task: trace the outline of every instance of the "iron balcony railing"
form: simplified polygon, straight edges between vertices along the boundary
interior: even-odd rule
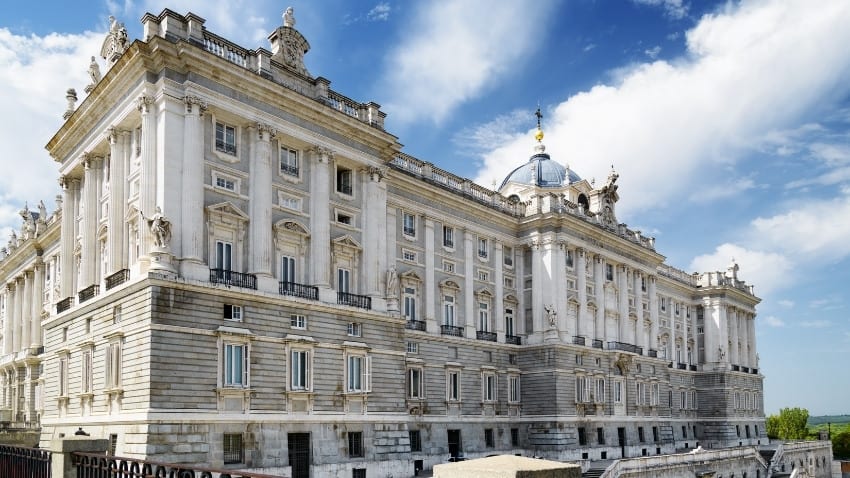
[[[603,348],[603,341],[599,339],[594,339],[592,342],[592,348],[604,349]]]
[[[71,455],[72,463],[76,470],[76,477],[111,477],[134,478],[162,477],[225,478],[278,478],[272,475],[245,471],[209,468],[188,465],[157,462],[124,457],[110,456],[102,454],[74,452]]]
[[[0,445],[0,476],[12,478],[18,477],[35,478],[51,478],[51,452],[46,450],[5,445]]]
[[[256,276],[252,274],[242,273],[224,269],[210,269],[210,282],[224,284],[230,286],[235,286],[257,290],[257,283]]]
[[[625,343],[613,341],[608,341],[608,350],[619,350],[637,354],[642,355],[642,347],[639,347],[632,344]]]
[[[105,288],[107,291],[124,283],[128,281],[130,277],[130,273],[129,269],[122,269],[105,278]]]
[[[69,309],[73,304],[73,297],[68,297],[58,302],[57,301],[56,308],[57,314],[65,311]]]
[[[318,300],[318,288],[319,287],[292,282],[283,281],[279,283],[279,294],[284,295],[298,297],[313,300]]]
[[[341,305],[346,305],[371,310],[371,298],[372,297],[345,292],[337,292],[337,303]]]
[[[522,340],[520,336],[510,335],[506,335],[505,338],[505,343],[507,344],[520,345],[522,344]]]
[[[686,370],[687,368],[687,364],[683,363],[678,363],[677,366],[678,369],[682,370]]]
[[[280,167],[280,171],[285,174],[296,177],[300,176],[299,175],[299,167],[294,165],[285,164],[281,164]]]
[[[476,333],[476,338],[479,340],[494,342],[498,341],[497,340],[497,334],[493,332],[477,330]]]
[[[751,371],[752,374],[757,374],[759,373],[757,368],[752,368]]]
[[[96,296],[99,292],[99,285],[91,285],[79,291],[78,295],[79,303],[82,303]]]
[[[424,321],[412,320],[408,320],[405,325],[405,328],[409,330],[426,331],[426,324]]]
[[[689,366],[689,370],[692,371],[697,371],[697,365],[692,364],[690,365]]]
[[[657,350],[653,349],[649,349],[648,352],[648,356],[651,357],[656,358],[658,357],[658,353]]]
[[[581,336],[574,336],[573,339],[573,344],[578,345],[585,346],[586,342],[585,337]]]
[[[731,366],[733,372],[734,371],[740,371],[740,367],[737,365],[732,364],[734,365]]]
[[[441,334],[444,335],[459,337],[463,337],[463,328],[458,326],[448,325],[441,325]]]

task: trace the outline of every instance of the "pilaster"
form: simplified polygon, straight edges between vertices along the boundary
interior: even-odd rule
[[[12,346],[11,353],[17,353],[21,348],[23,314],[23,308],[24,296],[23,291],[24,285],[21,277],[16,277],[14,280],[15,284],[14,289],[15,293],[14,306],[14,314],[12,317]]]
[[[385,297],[381,279],[388,270],[387,261],[386,242],[382,240],[387,230],[386,215],[386,184],[383,180],[387,172],[383,168],[371,167],[361,172],[365,180],[361,181],[363,188],[363,236],[365,246],[363,252],[363,262],[362,266],[365,294],[374,297]]]
[[[594,276],[596,304],[597,308],[596,313],[595,333],[593,338],[607,342],[605,318],[606,316],[605,293],[604,258],[597,254],[594,258]]]
[[[156,206],[156,194],[157,188],[156,175],[157,121],[154,109],[154,100],[152,96],[143,95],[138,98],[137,105],[142,119],[141,136],[140,178],[139,183],[140,187],[138,204],[140,212],[148,216],[153,216]],[[149,254],[153,241],[149,227],[139,227],[139,262],[145,272],[149,263]]]
[[[542,245],[539,238],[535,238],[530,245],[532,255],[532,259],[531,263],[532,267],[532,322],[533,330],[529,335],[529,343],[542,343],[543,339],[544,325],[544,319],[543,315],[544,309],[543,299],[544,275],[542,260]]]
[[[425,235],[424,239],[425,243],[425,270],[422,313],[426,324],[426,329],[429,333],[440,334],[440,328],[437,319],[436,293],[435,272],[435,245],[434,220],[426,216],[424,219]]]
[[[276,132],[271,126],[259,123],[247,129],[251,139],[250,164],[249,163],[251,184],[249,209],[250,213],[249,230],[249,271],[257,276],[262,290],[276,289],[271,273],[272,259],[272,188],[271,147],[270,142]]]
[[[85,155],[83,162],[84,169],[83,192],[84,213],[82,218],[83,222],[81,240],[80,287],[84,288],[97,283],[98,255],[97,227],[99,218],[99,196],[100,190],[97,179],[102,163],[102,158],[89,155]]]
[[[586,251],[581,248],[576,248],[576,261],[577,295],[579,304],[577,318],[576,335],[582,336],[586,340],[592,340],[592,327],[593,319],[588,316],[588,312],[587,303],[588,299],[587,294],[587,258]]]
[[[6,307],[6,313],[4,322],[3,347],[3,354],[6,355],[13,352],[14,334],[14,314],[16,303],[15,288],[16,282],[13,280],[5,285]]]
[[[629,317],[628,294],[628,273],[629,269],[624,265],[617,266],[618,276],[618,308],[619,314],[618,341],[625,343],[634,344],[633,340],[630,340],[628,328],[630,324]]]
[[[310,244],[312,267],[311,272],[312,284],[321,288],[329,289],[331,287],[330,280],[330,218],[329,205],[330,183],[330,162],[333,158],[333,152],[323,147],[317,146],[309,151],[311,159],[311,181],[310,210],[311,238]]]
[[[112,274],[124,268],[125,220],[126,206],[125,189],[126,179],[125,158],[126,142],[128,138],[127,133],[111,128],[106,132],[110,147],[110,154],[109,158],[110,166],[109,186],[110,190],[110,201],[108,215],[107,242],[108,265],[107,273]]]
[[[472,339],[476,338],[475,302],[474,289],[474,275],[475,247],[472,232],[467,229],[463,230],[464,242],[464,284],[463,288],[464,302],[464,317],[463,321],[465,329],[465,337]]]
[[[63,190],[63,201],[60,255],[61,268],[60,287],[60,299],[64,299],[73,295],[75,291],[74,286],[74,252],[76,216],[77,212],[75,206],[78,201],[80,180],[64,176],[59,180]]]
[[[634,327],[635,340],[635,344],[642,349],[644,355],[648,354],[647,348],[646,331],[645,323],[643,315],[642,284],[642,273],[637,270],[633,270],[633,291],[635,316],[636,316]]]
[[[195,96],[187,95],[183,99],[185,105],[184,124],[182,189],[182,214],[180,272],[183,277],[202,280],[209,270],[204,264],[203,246],[205,230],[204,225],[204,147],[203,115],[207,105],[205,101]]]
[[[650,335],[649,340],[650,348],[657,351],[658,347],[659,321],[658,311],[657,282],[657,276],[652,275],[647,278],[648,286],[649,307],[650,315]]]
[[[41,322],[44,300],[44,273],[46,265],[42,261],[40,256],[34,264],[34,271],[32,297],[30,344],[31,349],[36,349],[42,345],[42,327]]]
[[[20,322],[21,331],[20,346],[16,348],[16,352],[29,348],[31,341],[32,318],[33,302],[33,273],[30,271],[24,271],[22,275],[23,289]]]
[[[566,343],[570,342],[570,330],[568,326],[568,297],[566,283],[566,253],[567,243],[563,241],[558,241],[554,244],[553,253],[553,259],[554,263],[551,268],[555,276],[552,281],[555,288],[552,297],[554,298],[557,315],[557,326],[560,341]]]
[[[504,343],[505,332],[504,315],[504,274],[503,270],[504,264],[504,248],[501,241],[495,240],[493,249],[494,253],[494,290],[495,294],[493,308],[492,306],[493,315],[492,319],[495,326],[495,331],[497,335],[497,342]]]

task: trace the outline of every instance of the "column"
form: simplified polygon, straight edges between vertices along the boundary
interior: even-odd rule
[[[428,216],[424,217],[425,233],[425,268],[424,287],[422,305],[422,311],[423,317],[426,322],[426,330],[430,333],[439,334],[440,330],[437,320],[437,314],[435,313],[438,308],[435,304],[435,294],[436,290],[435,277],[435,247],[434,220]],[[393,235],[395,238],[395,230],[393,227]]]
[[[96,270],[98,265],[97,256],[97,229],[99,213],[97,177],[101,163],[101,159],[86,155],[83,160],[84,171],[83,188],[83,199],[84,209],[81,245],[81,264],[80,287],[85,288],[97,282]]]
[[[14,289],[15,293],[14,304],[14,314],[12,317],[12,353],[17,353],[21,347],[21,340],[24,296],[23,291],[24,285],[22,280],[19,276],[14,279],[15,285]]]
[[[729,362],[734,365],[740,365],[738,342],[738,310],[735,308],[731,308],[727,313],[727,320],[729,337],[728,342],[732,344],[729,346]]]
[[[492,319],[495,325],[495,331],[497,335],[497,341],[504,344],[505,329],[504,318],[504,275],[503,271],[504,263],[504,251],[502,242],[494,239],[494,245],[493,249],[494,253],[495,268],[494,277],[494,289],[495,293],[494,302],[492,306]]]
[[[30,343],[31,348],[39,348],[42,344],[42,329],[41,318],[44,307],[44,274],[46,265],[42,261],[40,257],[35,264],[34,269],[34,273],[32,297],[32,301]]]
[[[759,368],[757,349],[756,343],[755,324],[755,316],[749,313],[747,322],[748,328],[749,357],[750,366],[754,368]]]
[[[594,272],[595,292],[597,307],[596,316],[595,339],[603,341],[603,346],[607,340],[605,318],[605,292],[604,287],[605,283],[604,270],[604,260],[601,255],[596,254],[594,260]]]
[[[248,128],[248,133],[251,138],[251,145],[249,171],[251,182],[249,212],[250,216],[249,227],[249,269],[250,273],[257,275],[259,281],[271,279],[272,251],[272,182],[271,149],[270,141],[276,132],[272,127],[266,124],[258,124]]]
[[[629,340],[629,335],[628,330],[630,322],[629,316],[628,295],[628,267],[624,265],[620,265],[617,269],[618,273],[618,296],[619,322],[618,339],[620,342],[632,344],[635,342]]]
[[[318,146],[310,150],[311,160],[311,177],[310,214],[311,236],[310,246],[312,267],[311,272],[311,281],[313,285],[327,289],[331,287],[329,275],[330,269],[330,220],[329,205],[330,183],[330,168],[329,163],[333,157],[333,153],[328,149]]]
[[[15,283],[14,280],[5,285],[6,309],[4,324],[3,354],[5,355],[13,352],[14,331],[13,322],[14,324],[15,296]]]
[[[644,317],[642,295],[642,284],[641,277],[642,273],[637,270],[633,270],[633,277],[634,305],[636,317],[634,329],[635,339],[635,345],[641,347],[644,355],[648,353],[646,349],[648,348],[647,343]]]
[[[692,359],[691,364],[695,365],[699,364],[699,353],[697,316],[697,312],[695,306],[688,305],[690,312],[690,316],[691,336],[693,344],[692,353]]]
[[[75,293],[74,284],[74,252],[76,213],[75,205],[78,201],[79,189],[79,180],[68,176],[64,176],[59,180],[63,190],[63,201],[61,233],[61,242],[60,259],[61,265],[60,289],[61,300],[70,297]]]
[[[112,274],[123,268],[121,259],[123,251],[123,232],[125,228],[124,219],[126,201],[124,199],[124,185],[126,181],[126,172],[124,166],[124,159],[123,142],[125,138],[114,128],[110,128],[107,132],[107,136],[110,147],[109,161],[110,173],[109,182],[110,196],[108,216],[107,241],[108,266],[107,273]]]
[[[681,330],[682,352],[681,363],[688,364],[687,353],[688,335],[687,326],[688,322],[684,304],[680,302],[680,306],[681,324],[682,326]]]
[[[185,277],[200,275],[205,256],[203,248],[205,230],[204,225],[204,135],[202,117],[207,105],[203,100],[194,96],[183,97],[186,107],[184,118],[184,130],[182,188],[181,274]],[[270,222],[267,227],[271,229]]]
[[[658,313],[658,302],[656,286],[657,277],[653,275],[647,277],[650,318],[651,325],[650,325],[649,348],[658,351],[659,318]]]
[[[381,279],[385,276],[388,269],[386,259],[386,242],[382,239],[387,230],[386,217],[386,198],[386,183],[382,181],[385,175],[384,169],[371,167],[364,171],[363,191],[363,238],[364,242],[362,267],[364,278],[366,295],[384,297]]]
[[[747,349],[747,335],[746,330],[748,313],[739,310],[736,323],[737,327],[737,337],[739,345],[738,351],[739,365],[749,367],[749,357]]]
[[[30,322],[33,320],[32,311],[34,307],[33,300],[33,273],[30,271],[24,271],[22,280],[24,285],[23,294],[23,300],[21,306],[21,314],[20,318],[21,330],[21,334],[20,347],[16,351],[28,349],[31,343],[31,334],[32,326]]]
[[[567,244],[563,241],[558,241],[553,249],[554,255],[553,259],[554,263],[552,269],[554,276],[552,282],[554,288],[552,296],[554,300],[558,319],[557,328],[562,342],[569,342],[569,335],[576,332],[569,330],[568,323],[568,298],[566,282],[566,252]]]
[[[544,279],[541,252],[541,245],[539,239],[534,239],[531,245],[532,257],[531,266],[532,264],[532,319],[534,342],[539,344],[542,340],[542,334],[544,330],[544,320],[543,315],[544,311],[543,296]],[[531,336],[529,340],[531,343]]]
[[[587,284],[586,255],[585,250],[581,248],[576,248],[576,264],[577,290],[577,296],[579,304],[577,318],[577,326],[575,334],[584,337],[588,346],[593,334],[589,325],[593,324],[593,319],[588,317],[587,302]]]
[[[514,291],[516,297],[518,301],[514,316],[514,334],[518,336],[522,334],[527,333],[525,319],[525,302],[524,285],[525,281],[524,258],[525,253],[522,246],[513,246],[514,255],[513,260],[515,274]]]
[[[467,229],[462,231],[464,238],[464,283],[463,287],[464,303],[464,317],[465,337],[475,339],[476,337],[475,303],[474,288],[474,273],[475,247],[473,233]]]
[[[156,191],[157,187],[156,176],[156,148],[157,144],[156,131],[157,122],[154,107],[154,98],[150,96],[140,96],[137,103],[142,118],[141,135],[141,149],[139,185],[140,186],[138,206],[142,214],[149,217],[155,213],[156,205]],[[149,263],[148,255],[152,246],[153,242],[149,228],[140,225],[140,233],[139,258],[144,267]]]

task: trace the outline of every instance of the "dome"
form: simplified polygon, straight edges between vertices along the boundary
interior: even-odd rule
[[[512,182],[546,188],[555,188],[582,180],[576,173],[555,161],[553,161],[547,153],[538,152],[531,157],[528,162],[512,171],[505,179],[502,183],[499,189],[501,190],[508,182]]]

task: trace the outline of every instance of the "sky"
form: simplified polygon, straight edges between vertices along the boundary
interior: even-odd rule
[[[670,265],[691,272],[724,270],[733,258],[740,266],[739,276],[754,286],[760,299],[756,328],[767,414],[785,407],[805,407],[812,415],[850,413],[850,303],[850,27],[850,2],[843,0],[749,0],[724,2],[676,0],[539,0],[532,2],[481,0],[386,1],[294,0],[287,4],[263,0],[107,0],[86,2],[14,2],[4,7],[0,25],[0,144],[8,145],[0,160],[0,239],[20,227],[19,209],[43,200],[52,211],[58,192],[57,167],[43,147],[62,123],[66,89],[74,87],[82,101],[90,57],[99,53],[110,13],[126,24],[131,39],[141,37],[141,15],[167,8],[182,14],[192,12],[206,19],[206,28],[247,48],[269,47],[267,35],[280,24],[284,7],[294,6],[296,26],[312,45],[304,60],[311,75],[331,79],[333,89],[361,102],[376,101],[388,115],[385,128],[398,137],[407,153],[491,188],[532,154],[536,107],[542,109],[547,152],[584,178],[604,180],[613,164],[619,174],[618,220],[653,237]]]

